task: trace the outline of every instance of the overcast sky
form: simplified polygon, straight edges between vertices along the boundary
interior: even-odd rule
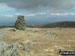
[[[53,22],[53,18],[55,22],[55,20],[58,21],[56,19],[60,18],[61,20],[65,20],[66,18],[67,22],[69,20],[73,20],[74,22],[75,12],[75,0],[0,0],[0,18],[1,20],[3,16],[3,18],[8,18],[15,19],[15,16],[22,15],[24,15],[26,18],[27,22],[31,22],[28,20],[34,21],[32,22],[36,21],[34,22],[38,21],[38,23],[40,19],[40,22],[44,23],[49,22],[51,22],[51,19]]]

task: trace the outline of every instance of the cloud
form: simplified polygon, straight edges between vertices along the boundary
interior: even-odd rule
[[[50,13],[50,16],[75,16],[75,13]]]
[[[35,17],[40,16],[44,16],[42,17],[47,16],[75,16],[75,13],[70,13],[66,12],[68,13],[33,13],[25,15],[25,16],[30,17],[34,17],[37,16]]]
[[[24,14],[22,13],[15,13],[14,16],[19,16],[20,15],[24,16]]]
[[[0,17],[13,17],[21,15],[28,17],[39,17],[37,16],[41,17],[42,15],[42,17],[47,16],[45,17],[49,16],[47,17],[52,16],[50,17],[57,16],[75,16],[75,13],[33,13],[25,15],[21,13],[16,13],[12,15],[0,15]]]
[[[10,7],[9,7],[4,3],[0,3],[0,12],[3,12],[15,10],[14,8]]]
[[[47,13],[33,13],[25,15],[26,16],[32,17],[35,16],[46,16]]]
[[[45,10],[49,9],[52,10],[50,9],[57,10],[69,10],[73,8],[74,6],[75,8],[75,0],[0,0],[0,2],[6,3],[8,6],[13,7],[17,9],[22,9],[35,11],[33,10]]]
[[[11,14],[18,16],[18,15],[25,15],[25,16],[30,16],[31,17],[31,16],[68,16],[68,15],[75,15],[75,13],[68,13],[67,11],[70,10],[72,11],[72,10],[75,10],[75,0],[0,0],[0,11],[3,13],[3,12],[6,12],[7,10],[8,14],[10,13]],[[65,11],[64,13],[63,11]],[[66,11],[67,13],[65,13]],[[11,17],[10,15],[9,17]],[[17,9],[17,12],[16,9]],[[8,11],[11,11],[11,12]],[[14,14],[13,11],[14,11]],[[2,12],[2,11],[4,11]],[[19,10],[19,11],[18,11]],[[39,11],[39,12],[38,11]],[[28,13],[27,13],[28,12]],[[61,13],[60,12],[61,12]],[[63,12],[63,13],[62,12]],[[1,14],[1,13],[0,13]]]
[[[0,17],[11,17],[11,18],[15,16],[13,15],[0,15]]]
[[[30,16],[28,17],[35,16],[36,16],[36,14],[29,14],[24,16]]]

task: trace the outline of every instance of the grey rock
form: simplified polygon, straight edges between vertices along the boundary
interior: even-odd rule
[[[0,55],[3,56],[19,56],[20,48],[21,47],[22,47],[21,51],[26,51],[24,52],[30,53],[30,49],[22,43],[13,43],[9,44],[4,42],[0,42]]]
[[[46,30],[45,34],[49,37],[57,38],[55,37],[58,36],[54,33],[48,32]]]
[[[24,16],[18,16],[18,18],[15,24],[15,28],[19,30],[25,30],[26,26],[26,22],[25,21]]]
[[[0,39],[3,39],[7,37],[5,34],[0,34]]]
[[[35,42],[31,41],[26,44],[31,46],[38,45],[36,46],[42,45],[40,42]]]

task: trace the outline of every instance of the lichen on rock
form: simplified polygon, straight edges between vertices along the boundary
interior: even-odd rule
[[[19,30],[25,30],[26,26],[26,22],[24,18],[24,16],[18,16],[18,18],[15,24],[15,28]]]

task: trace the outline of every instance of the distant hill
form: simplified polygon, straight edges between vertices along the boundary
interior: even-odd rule
[[[0,26],[0,28],[12,28],[16,26],[14,26]]]
[[[43,27],[46,28],[52,28],[57,27],[70,28],[75,28],[75,22],[71,21],[63,21],[61,22],[57,22],[49,24],[42,26],[43,29]]]

